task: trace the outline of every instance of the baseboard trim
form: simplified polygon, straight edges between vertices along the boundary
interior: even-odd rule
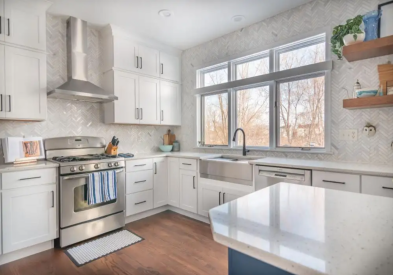
[[[184,210],[177,207],[166,205],[164,206],[150,210],[130,216],[126,217],[125,220],[125,224],[130,223],[156,214],[169,210],[196,220],[209,224],[209,219],[206,217]]]
[[[47,250],[55,248],[54,247],[54,240],[42,243],[22,249],[12,252],[6,254],[0,255],[0,265],[1,265],[14,261],[33,255]]]

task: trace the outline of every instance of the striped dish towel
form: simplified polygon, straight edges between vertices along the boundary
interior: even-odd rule
[[[116,171],[104,171],[102,172],[95,172],[90,174],[89,177],[87,186],[88,196],[88,204],[91,205],[106,202],[117,198],[117,188]]]

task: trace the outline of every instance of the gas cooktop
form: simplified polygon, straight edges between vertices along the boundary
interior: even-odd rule
[[[119,157],[115,155],[99,154],[87,154],[89,155],[70,156],[63,156],[53,157],[52,159],[53,161],[65,163],[72,162],[88,161],[101,160],[112,159],[119,158]]]

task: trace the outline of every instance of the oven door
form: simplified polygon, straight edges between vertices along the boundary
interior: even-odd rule
[[[125,199],[125,174],[124,169],[116,169],[117,177],[117,199],[102,203],[91,205],[88,204],[87,197],[87,183],[90,173],[60,176],[60,227],[63,228],[113,214],[124,211],[125,205],[124,201]]]

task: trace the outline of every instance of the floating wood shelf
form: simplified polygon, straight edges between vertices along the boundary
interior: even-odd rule
[[[359,43],[348,46],[343,46],[343,55],[349,62],[372,58],[386,55],[393,54],[393,36],[388,36],[381,38],[377,39]]]
[[[389,95],[385,96],[366,97],[362,98],[346,99],[343,102],[343,108],[350,109],[359,109],[385,107],[389,107],[393,106],[393,95]]]

